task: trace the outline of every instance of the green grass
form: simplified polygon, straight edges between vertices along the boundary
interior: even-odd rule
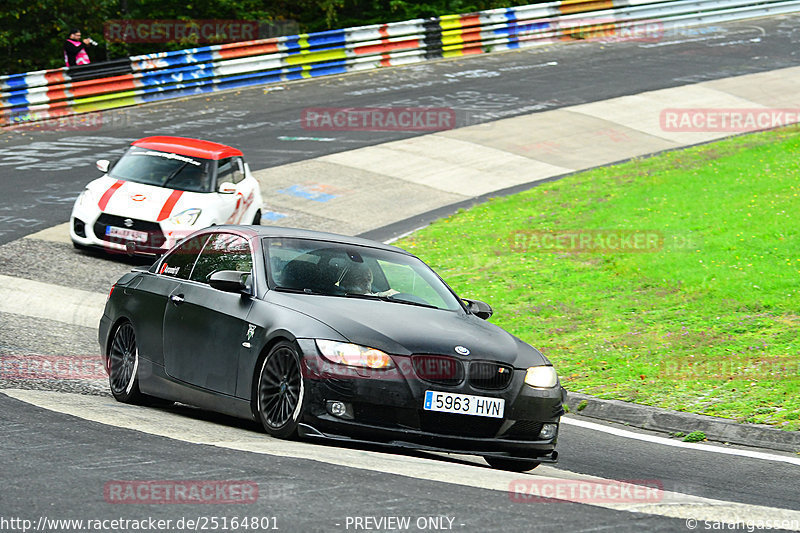
[[[581,173],[509,197],[499,198],[441,220],[397,243],[431,264],[460,295],[488,301],[496,309],[492,321],[542,350],[555,364],[568,390],[667,408],[773,425],[789,430],[800,430],[800,238],[800,128],[790,128],[744,136]],[[643,252],[547,250],[538,247],[532,231],[562,232],[571,230],[586,235],[591,231],[657,233],[664,243]]]
[[[693,431],[684,437],[683,440],[685,442],[699,442],[707,440],[705,433],[701,431]]]

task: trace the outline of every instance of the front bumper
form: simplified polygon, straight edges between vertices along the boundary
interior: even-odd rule
[[[545,444],[540,448],[531,448],[531,442],[525,441],[504,441],[499,445],[495,439],[484,439],[462,438],[431,433],[415,432],[406,430],[400,434],[388,432],[383,428],[377,427],[370,428],[361,426],[362,430],[369,430],[369,438],[360,438],[352,436],[321,432],[311,425],[303,423],[299,425],[298,431],[301,437],[308,438],[318,438],[356,444],[367,444],[391,447],[397,447],[436,452],[456,453],[506,458],[532,458],[543,463],[557,463],[558,452],[554,450],[555,444]]]
[[[555,462],[557,433],[550,439],[541,439],[540,432],[544,423],[558,424],[563,411],[563,389],[559,386],[549,389],[535,389],[524,384],[525,370],[515,370],[509,384],[502,389],[490,390],[475,388],[466,380],[456,384],[444,385],[422,380],[415,372],[412,365],[403,363],[407,358],[392,355],[397,367],[391,372],[367,371],[329,363],[319,355],[313,342],[299,338],[298,342],[303,352],[307,407],[300,432],[306,436],[358,442],[365,442],[432,450],[506,457],[535,458],[544,462]],[[426,390],[433,390],[505,399],[504,418],[435,412],[422,409]],[[342,402],[346,407],[344,414],[334,415],[330,402]]]
[[[163,222],[155,222],[101,213],[73,213],[70,219],[70,238],[77,246],[101,249],[108,252],[142,256],[160,256],[168,250],[177,242],[195,230],[179,230],[168,226]],[[135,240],[128,238],[107,235],[106,231],[108,227],[126,228],[147,235],[146,240]]]

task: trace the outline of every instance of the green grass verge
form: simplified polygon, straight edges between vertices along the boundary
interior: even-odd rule
[[[396,244],[428,261],[461,296],[486,300],[496,309],[492,321],[542,350],[556,366],[568,390],[678,410],[774,425],[789,430],[800,430],[800,222],[800,128],[785,128],[731,139],[581,173],[515,195],[496,199],[439,221]],[[643,235],[646,243],[635,252],[606,248],[583,251],[568,245],[553,249],[545,235],[533,232],[571,233],[597,242],[599,237]]]

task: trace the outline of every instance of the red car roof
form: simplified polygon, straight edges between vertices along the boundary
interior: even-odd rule
[[[131,145],[143,148],[179,154],[194,157],[217,160],[235,156],[243,156],[242,152],[235,148],[214,142],[187,138],[167,136],[153,136],[134,141]]]

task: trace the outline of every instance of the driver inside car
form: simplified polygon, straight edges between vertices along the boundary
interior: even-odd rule
[[[373,279],[373,274],[370,268],[366,265],[362,263],[358,263],[351,266],[347,269],[339,283],[339,287],[347,293],[352,294],[359,294],[381,296],[388,297],[399,292],[390,288],[386,291],[374,292],[372,287]]]

